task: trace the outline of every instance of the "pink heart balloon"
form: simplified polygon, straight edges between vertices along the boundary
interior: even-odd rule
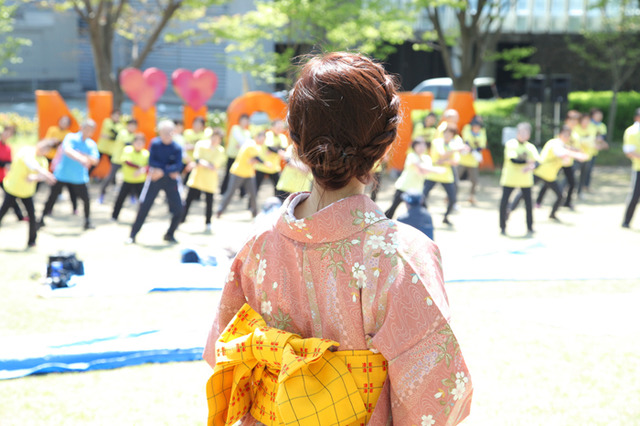
[[[165,91],[168,83],[166,74],[158,68],[149,68],[142,72],[138,69],[134,68],[127,68],[121,71],[119,78],[121,87],[125,94],[138,106],[144,110],[151,108],[160,98]]]
[[[191,71],[184,69],[177,69],[172,74],[172,80],[175,92],[193,109],[197,110],[206,104],[207,100],[212,97],[216,90],[218,82],[217,74],[209,70],[201,68],[192,73]]]

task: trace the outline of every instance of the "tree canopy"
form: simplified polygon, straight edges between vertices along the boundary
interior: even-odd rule
[[[19,55],[20,49],[24,46],[31,46],[30,40],[10,35],[13,31],[14,25],[14,19],[13,17],[18,4],[8,4],[9,2],[5,0],[0,0],[0,75],[9,73],[6,63],[20,63],[22,60]]]

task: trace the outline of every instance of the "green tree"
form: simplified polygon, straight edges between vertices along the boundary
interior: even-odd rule
[[[118,81],[118,72],[113,71],[113,44],[115,35],[118,34],[132,41],[132,54],[128,67],[140,68],[161,36],[170,42],[171,36],[164,33],[173,20],[193,20],[203,16],[208,6],[222,3],[228,0],[140,0],[133,2],[129,0],[68,0],[64,1],[44,0],[39,4],[57,10],[74,10],[87,25],[92,49],[97,85],[100,90],[108,90],[114,92],[114,104],[118,105],[124,100]]]
[[[453,80],[454,90],[469,91],[473,90],[473,82],[500,34],[505,15],[512,5],[514,0],[417,0],[417,5],[425,9],[433,29],[422,34],[422,42],[415,45],[415,49],[435,49],[441,53],[447,75]],[[454,67],[454,60],[460,61],[460,72],[456,74]],[[459,49],[449,49],[454,45]]]
[[[0,75],[7,74],[9,71],[6,65],[8,63],[14,64],[22,62],[22,59],[19,55],[20,49],[24,46],[31,46],[31,41],[27,39],[18,37],[14,37],[10,35],[13,31],[14,20],[13,17],[18,4],[8,4],[9,2],[5,0],[0,0]]]
[[[288,87],[292,82],[291,61],[296,57],[314,50],[328,51],[341,50],[356,50],[383,59],[396,50],[394,46],[412,38],[415,12],[412,1],[408,1],[405,8],[399,8],[396,0],[356,0],[352,1],[336,0],[255,0],[255,9],[242,14],[219,17],[200,26],[210,34],[206,41],[226,42],[227,66],[245,75],[249,74],[268,83],[283,82]],[[275,50],[271,47],[275,43],[283,47]]]
[[[580,56],[593,68],[608,71],[611,79],[612,97],[607,125],[609,134],[608,139],[613,140],[614,136],[618,94],[623,85],[633,76],[637,76],[640,71],[640,20],[638,13],[640,5],[639,0],[599,0],[591,6],[600,11],[602,20],[601,28],[594,30],[586,30],[582,32],[583,39],[578,42],[568,42],[569,48]]]

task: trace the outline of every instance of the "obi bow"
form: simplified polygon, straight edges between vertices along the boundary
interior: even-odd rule
[[[376,399],[386,376],[386,362],[382,356],[368,351],[355,351],[331,352],[330,347],[340,345],[334,341],[317,338],[303,339],[298,335],[267,326],[263,318],[246,303],[227,326],[216,343],[216,363],[213,374],[207,383],[207,394],[209,410],[208,425],[231,425],[242,419],[249,410],[254,418],[267,425],[295,424],[314,425],[340,425],[365,424],[375,404],[363,399],[362,387]],[[382,373],[384,369],[384,378],[378,377],[375,398],[368,386],[374,384],[362,383],[352,376],[352,367],[344,353],[357,354],[359,361],[373,361]]]

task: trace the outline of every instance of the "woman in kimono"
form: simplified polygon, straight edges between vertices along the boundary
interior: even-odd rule
[[[303,68],[289,99],[288,121],[291,139],[302,161],[309,167],[315,179],[311,192],[290,194],[275,222],[248,240],[233,261],[203,356],[215,370],[207,385],[210,424],[262,424],[421,425],[457,425],[469,412],[472,394],[469,372],[449,323],[450,311],[443,280],[439,248],[420,231],[387,218],[377,205],[364,194],[374,164],[384,156],[397,136],[400,103],[395,80],[379,65],[358,54],[333,53],[311,59]]]

